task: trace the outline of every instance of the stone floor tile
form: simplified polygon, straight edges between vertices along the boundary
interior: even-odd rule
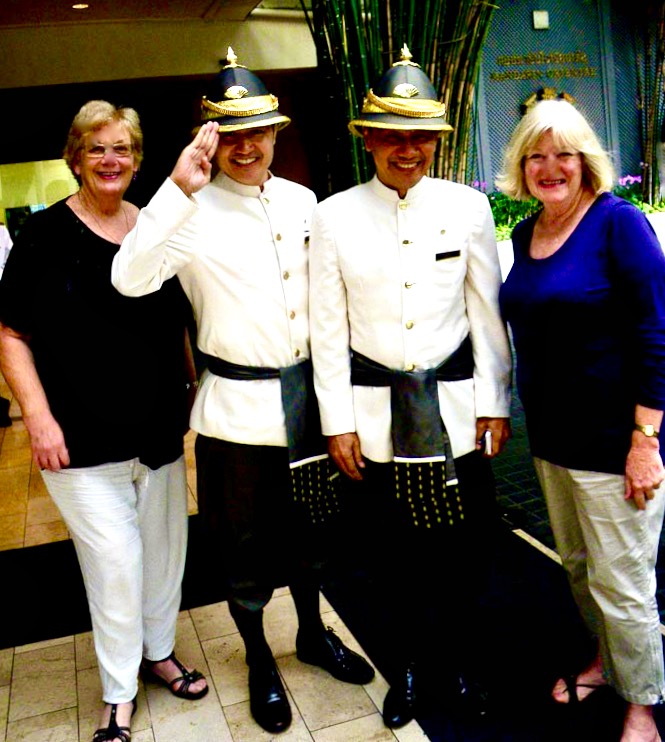
[[[29,482],[29,477],[32,461],[32,455],[29,443],[25,446],[20,444],[8,445],[8,438],[6,432],[2,447],[2,454],[0,457],[0,472],[10,472],[16,469],[25,470],[27,476],[25,477],[26,492]]]
[[[295,651],[295,642],[298,622],[295,608],[292,597],[288,594],[283,594],[272,598],[264,610],[264,618],[263,622],[266,638],[275,658],[291,654]]]
[[[29,435],[22,420],[18,420],[13,422],[11,427],[3,429],[4,433],[2,445],[2,468],[8,468],[20,465],[29,465],[32,461],[32,454]]]
[[[281,742],[311,742],[312,738],[292,699],[287,692],[291,706],[293,719],[290,728],[276,736],[265,731],[254,721],[251,715],[249,701],[226,706],[224,710],[233,738],[234,742],[267,742],[277,739]]]
[[[59,637],[54,639],[50,639],[20,646],[15,649],[16,655],[33,652],[36,650],[40,650],[63,645],[73,644],[75,638],[71,636]]]
[[[69,533],[65,524],[62,520],[58,520],[48,523],[44,523],[32,525],[26,525],[25,533],[24,546],[36,546],[69,539]]]
[[[76,677],[73,641],[65,644],[51,646],[27,652],[17,652],[15,655],[11,689],[9,718],[11,722],[76,706],[77,701],[76,690]]]
[[[395,736],[384,724],[380,714],[376,713],[337,725],[313,732],[312,736],[315,742],[395,742]]]
[[[75,635],[75,650],[76,668],[78,672],[88,669],[97,667],[97,659],[95,651],[93,636],[91,631]]]
[[[427,742],[429,739],[417,722],[414,720],[402,728],[393,730],[393,734],[399,742]]]
[[[0,687],[0,742],[5,742],[6,738],[6,731],[8,719],[10,689],[9,685]]]
[[[0,649],[0,687],[9,686],[11,682],[11,677],[13,664],[14,652],[14,648]]]
[[[294,655],[278,659],[278,667],[309,730],[314,731],[377,712],[376,707],[362,686],[340,682],[320,668],[299,662]]]
[[[334,609],[325,596],[321,592],[320,597],[320,612],[323,618],[326,614],[334,611]]]
[[[4,469],[0,469],[0,516],[21,514],[26,515],[28,499],[27,495],[30,472],[30,464],[25,465],[17,465],[13,467]]]
[[[149,729],[136,732],[132,732],[132,742],[155,742],[155,737],[154,737],[152,729]]]
[[[31,473],[28,494],[29,500],[38,500],[45,497],[51,499],[42,476],[38,467],[33,461],[31,464]],[[59,514],[54,502],[53,506]]]
[[[377,672],[372,682],[364,686],[363,686],[365,690],[377,709],[377,710],[382,711],[384,699],[389,689],[389,683]]]
[[[248,700],[249,696],[248,685],[248,670],[245,661],[244,643],[238,633],[202,642],[202,646],[210,672],[217,694],[223,707],[236,703]]]
[[[175,697],[167,688],[148,684],[146,689],[152,729],[156,740],[192,742],[234,742],[216,693],[213,687],[205,697],[197,700],[188,700]]]
[[[21,512],[13,514],[0,516],[0,550],[7,550],[23,547],[25,534],[25,513]]]
[[[76,711],[75,707],[48,713],[8,723],[6,742],[78,742],[78,733]]]
[[[237,632],[237,628],[230,614],[227,601],[224,601],[206,606],[190,609],[190,614],[200,641],[206,641],[210,639],[221,637]]]
[[[34,525],[53,522],[62,520],[60,512],[51,497],[48,494],[36,497],[30,496],[28,500],[27,521],[27,525]]]

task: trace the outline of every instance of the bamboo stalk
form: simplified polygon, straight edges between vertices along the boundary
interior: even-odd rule
[[[444,0],[313,0],[311,16],[307,15],[317,52],[323,83],[329,89],[327,98],[340,114],[331,116],[331,121],[341,129],[341,112],[351,119],[357,117],[365,93],[397,58],[403,44],[408,43],[416,61],[431,79],[439,96],[447,106],[449,118],[456,131],[449,138],[442,140],[437,149],[435,172],[456,179],[468,178],[473,139],[473,98],[477,77],[480,52],[494,8],[476,0],[459,0],[449,3]],[[370,162],[360,141],[341,131],[330,137],[331,143],[329,189],[336,190],[348,183],[367,179],[371,170]]]

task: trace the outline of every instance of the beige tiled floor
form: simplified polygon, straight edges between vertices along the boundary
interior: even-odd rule
[[[181,660],[202,670],[208,678],[212,692],[196,703],[176,698],[164,687],[140,681],[137,712],[132,722],[132,742],[261,742],[272,738],[251,720],[243,646],[225,602],[181,612],[176,650]],[[90,632],[41,643],[0,650],[0,742],[90,742],[101,708],[101,687]],[[379,742],[394,740],[409,742],[428,739],[415,721],[394,733],[383,726],[380,710],[387,686],[379,674],[371,684],[363,687],[340,683],[318,668],[301,663],[295,658],[296,615],[288,589],[278,590],[266,610],[265,629],[290,699],[293,713],[292,727],[277,737],[284,742]],[[44,487],[38,470],[32,465],[28,437],[16,403],[11,404],[12,427],[0,429],[0,550],[26,547],[69,538],[67,530]],[[323,596],[320,601],[323,618],[351,647],[363,651]],[[193,434],[186,438],[190,513],[195,512]],[[11,396],[0,375],[0,395]]]
[[[243,646],[224,602],[180,613],[176,651],[182,660],[204,671],[211,685],[211,691],[203,700],[191,702],[175,698],[162,686],[140,681],[137,712],[132,723],[132,742],[259,742],[273,738],[254,723],[250,715]],[[101,707],[101,687],[90,633],[0,651],[0,742],[86,742],[91,739]],[[379,710],[387,687],[380,675],[368,686],[354,686],[337,681],[320,669],[297,661],[294,652],[296,621],[291,597],[286,589],[278,591],[266,610],[266,630],[292,705],[293,722],[289,730],[278,737],[285,742],[382,742],[396,739],[405,742],[428,739],[415,721],[394,733],[384,727]],[[329,605],[322,597],[322,617],[351,647],[363,651]]]

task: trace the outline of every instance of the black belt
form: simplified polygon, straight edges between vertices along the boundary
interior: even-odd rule
[[[285,416],[290,464],[306,459],[326,455],[326,443],[320,431],[320,419],[313,386],[313,377],[312,364],[310,358],[291,366],[280,368],[249,366],[232,363],[206,354],[205,358],[209,371],[217,376],[242,381],[270,379],[280,379],[282,402]]]
[[[468,335],[456,350],[437,367],[423,371],[409,372],[391,369],[354,351],[351,356],[351,384],[357,386],[388,386],[391,390],[392,431],[394,457],[408,459],[450,456],[449,440],[440,414],[437,381],[457,381],[472,378],[474,370],[472,344]]]

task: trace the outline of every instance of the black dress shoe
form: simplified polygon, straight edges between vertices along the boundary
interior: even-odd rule
[[[290,706],[282,683],[274,663],[267,662],[250,665],[249,674],[250,710],[255,721],[265,730],[271,733],[279,733],[285,731],[290,725],[292,718]]]
[[[297,658],[303,662],[321,667],[330,673],[333,677],[344,682],[362,685],[371,682],[375,675],[374,668],[360,655],[344,645],[340,639],[329,626],[323,634],[319,634],[314,638],[306,638],[299,632],[296,640]]]
[[[414,678],[414,667],[411,663],[400,678],[390,688],[384,700],[382,717],[385,725],[389,728],[400,728],[414,719],[416,706],[416,692]]]

